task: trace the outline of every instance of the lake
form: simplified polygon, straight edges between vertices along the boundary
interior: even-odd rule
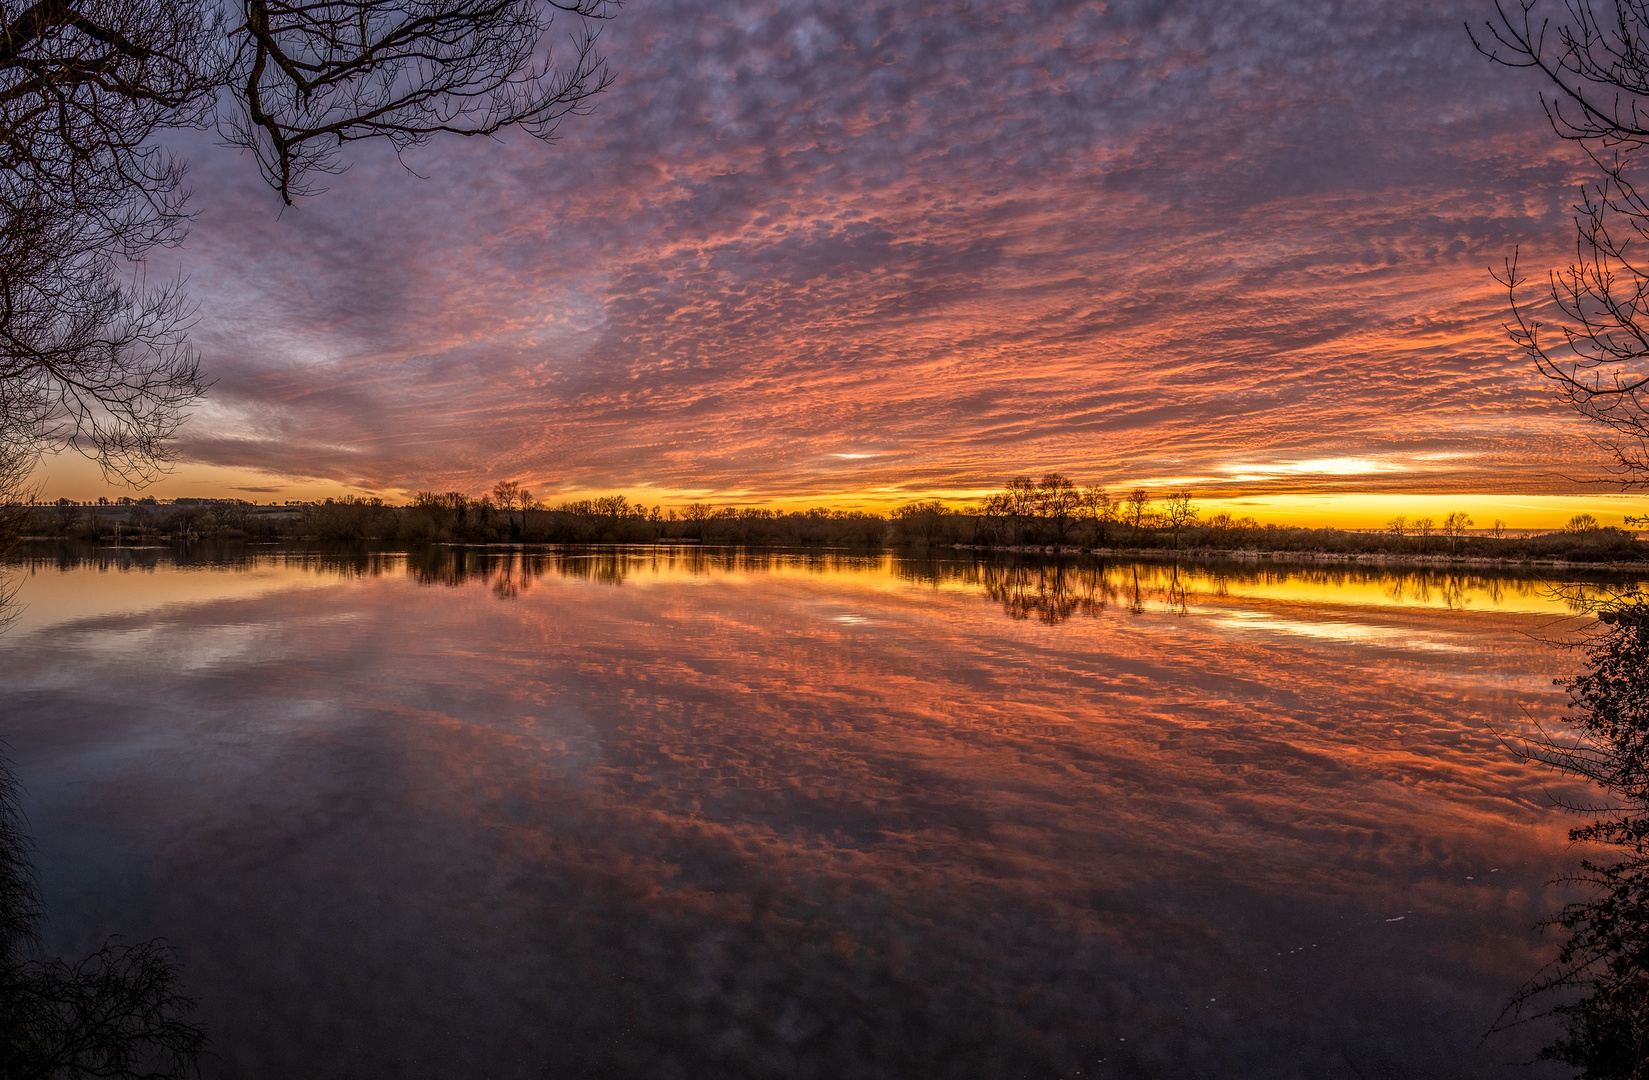
[[[212,1043],[207,1077],[1482,1077],[1567,1075],[1529,1060],[1555,1033],[1541,1021],[1486,1037],[1510,996],[1553,955],[1558,938],[1534,927],[1568,898],[1547,882],[1575,864],[1556,796],[1580,794],[1507,747],[1562,711],[1574,653],[1552,646],[1584,624],[1553,582],[1519,577],[1247,565],[1199,566],[657,548],[325,553],[252,550],[68,549],[14,563],[14,622],[0,639],[3,736],[25,790],[52,951],[83,956],[110,935],[171,942]]]

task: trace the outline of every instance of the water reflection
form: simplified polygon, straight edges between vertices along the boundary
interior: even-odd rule
[[[1581,777],[1606,793],[1605,800],[1570,806],[1592,820],[1571,830],[1570,840],[1589,849],[1579,874],[1569,879],[1587,891],[1548,922],[1568,935],[1553,966],[1519,993],[1510,1011],[1515,1019],[1557,997],[1551,1011],[1565,1019],[1565,1035],[1543,1051],[1543,1057],[1578,1067],[1583,1077],[1638,1079],[1649,1075],[1649,598],[1634,590],[1592,600],[1600,621],[1578,645],[1585,661],[1582,673],[1566,681],[1572,709],[1559,727],[1543,731],[1525,744],[1528,755],[1566,775]]]
[[[903,580],[929,585],[969,587],[999,602],[1007,616],[1055,625],[1077,616],[1093,616],[1114,606],[1139,614],[1150,608],[1184,612],[1198,596],[1222,599],[1240,595],[1370,606],[1438,607],[1449,610],[1513,610],[1585,616],[1630,580],[1607,572],[1555,581],[1537,571],[1384,567],[1338,563],[1324,565],[1271,563],[1255,560],[1117,563],[1090,557],[1050,558],[1035,556],[956,557],[952,555],[658,545],[597,546],[437,545],[406,552],[358,546],[251,545],[233,542],[200,542],[185,546],[103,546],[54,543],[31,546],[7,562],[26,569],[152,571],[160,567],[231,569],[272,562],[345,578],[407,572],[422,584],[460,587],[476,579],[498,587],[500,597],[517,596],[546,574],[621,585],[632,578],[797,572],[836,576],[888,571]]]
[[[11,1080],[95,1077],[156,1080],[194,1076],[205,1040],[203,1030],[189,1019],[194,1003],[179,991],[179,971],[168,949],[161,942],[122,943],[112,939],[77,964],[44,955],[37,930],[44,915],[30,860],[30,844],[18,810],[18,784],[7,762],[0,757],[0,1076]]]
[[[28,769],[56,947],[66,952],[116,926],[179,940],[227,1076],[1498,1076],[1539,1049],[1550,1030],[1477,1038],[1546,947],[1527,930],[1558,901],[1540,885],[1564,859],[1563,827],[1544,812],[1542,774],[1504,753],[1498,734],[1555,705],[1560,664],[1529,634],[1569,609],[1520,578],[1395,581],[1358,570],[941,559],[700,549],[436,548],[421,552],[289,551],[255,557],[92,552],[67,565],[43,554],[26,568],[27,629],[0,643],[8,731]]]
[[[1151,608],[1184,615],[1198,596],[1226,600],[1238,595],[1257,595],[1286,600],[1326,600],[1339,604],[1439,607],[1454,611],[1508,609],[1579,615],[1590,612],[1597,596],[1617,587],[1615,581],[1572,582],[1559,589],[1552,580],[1523,575],[1424,569],[1395,570],[1348,566],[1261,566],[1252,561],[1187,563],[1109,563],[1099,560],[1016,559],[1012,557],[977,561],[899,559],[893,566],[902,577],[931,584],[955,582],[973,585],[998,602],[1012,619],[1035,619],[1052,626],[1078,615],[1095,616],[1118,604],[1134,615]]]
[[[1055,625],[1077,616],[1094,616],[1117,605],[1137,615],[1151,607],[1184,615],[1198,595],[1225,600],[1236,594],[1296,600],[1331,600],[1335,603],[1441,607],[1453,611],[1506,609],[1584,616],[1620,584],[1615,578],[1559,583],[1531,573],[1378,568],[1349,565],[1264,566],[1251,561],[1184,563],[1111,563],[1100,560],[1010,556],[973,558],[750,549],[636,548],[538,550],[438,547],[407,555],[408,570],[422,583],[458,586],[474,578],[500,582],[499,595],[513,596],[547,573],[620,585],[633,576],[771,573],[789,569],[818,574],[852,574],[886,569],[904,580],[925,584],[975,588],[1000,604],[1007,616]]]

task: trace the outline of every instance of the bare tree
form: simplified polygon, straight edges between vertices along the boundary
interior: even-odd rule
[[[1044,475],[1036,492],[1036,508],[1038,516],[1053,522],[1056,545],[1063,545],[1071,521],[1081,505],[1081,495],[1070,478],[1058,473],[1049,473]]]
[[[1195,522],[1199,514],[1192,501],[1192,494],[1188,489],[1169,494],[1164,503],[1160,516],[1164,525],[1172,530],[1175,550],[1178,549],[1181,530]]]
[[[979,510],[980,524],[978,535],[982,538],[988,537],[993,544],[1001,544],[1010,534],[1009,506],[1006,497],[1001,493],[994,493],[985,499]]]
[[[1135,489],[1128,495],[1123,513],[1124,520],[1132,526],[1134,539],[1137,543],[1141,531],[1149,517],[1150,495],[1145,489]]]
[[[683,509],[682,516],[685,521],[689,523],[686,535],[703,541],[708,524],[714,515],[714,506],[694,502]]]
[[[1537,70],[1546,80],[1541,102],[1555,134],[1580,146],[1595,169],[1594,179],[1583,187],[1575,208],[1576,258],[1565,270],[1548,272],[1542,296],[1525,296],[1515,253],[1494,277],[1507,291],[1513,316],[1506,329],[1569,406],[1604,429],[1597,441],[1610,452],[1622,481],[1629,486],[1649,484],[1649,271],[1635,250],[1649,242],[1649,203],[1641,191],[1641,154],[1649,142],[1649,5],[1640,0],[1564,0],[1496,0],[1496,18],[1479,28],[1467,27],[1477,48],[1497,63]],[[1548,328],[1536,312],[1547,299],[1557,314],[1556,328]]]
[[[1219,512],[1207,519],[1207,525],[1212,546],[1222,548],[1230,544],[1232,538],[1238,527],[1230,512]]]
[[[23,9],[0,4],[0,441],[28,454],[44,444],[70,445],[94,457],[111,474],[144,480],[191,402],[204,390],[196,358],[184,340],[191,313],[175,284],[149,288],[134,267],[152,249],[181,240],[184,196],[181,164],[153,140],[163,128],[202,122],[217,90],[212,55],[219,28],[211,8],[171,0],[41,0]]]
[[[1408,523],[1405,516],[1400,515],[1388,521],[1385,528],[1394,536],[1401,539],[1405,534],[1408,527]]]
[[[520,482],[512,481],[497,481],[491,492],[492,502],[505,513],[512,525],[515,521],[514,515],[517,510],[520,514],[519,525],[521,532],[525,531],[527,524],[527,513],[536,503],[530,491],[522,487]]]
[[[1410,532],[1421,541],[1421,551],[1427,550],[1429,538],[1434,528],[1434,520],[1428,516],[1415,519],[1410,523]]]
[[[1005,504],[1012,542],[1018,545],[1024,538],[1024,533],[1027,523],[1039,515],[1040,496],[1035,482],[1030,476],[1020,476],[1011,480],[1002,494]]]
[[[1097,485],[1092,485],[1081,491],[1081,505],[1086,517],[1095,526],[1095,544],[1099,547],[1107,547],[1109,540],[1109,525],[1115,521],[1118,513],[1118,506],[1104,490]]]
[[[36,496],[27,483],[33,462],[32,455],[9,449],[0,444],[0,556],[6,555],[16,543],[29,516],[28,504]],[[0,580],[0,628],[7,622],[7,601],[13,586]]]
[[[491,135],[511,126],[547,140],[563,116],[583,109],[610,82],[607,69],[595,50],[596,35],[585,20],[571,40],[572,60],[555,67],[545,43],[556,13],[568,13],[588,20],[607,16],[609,0],[323,0],[319,2],[245,1],[245,21],[233,35],[234,54],[228,81],[236,91],[237,110],[221,118],[220,129],[230,143],[253,151],[266,179],[287,203],[312,191],[306,175],[338,171],[340,150],[347,142],[384,138],[398,151],[425,142],[435,134]]]
[[[217,124],[228,142],[251,149],[283,202],[315,190],[308,177],[341,169],[344,144],[380,138],[399,151],[443,132],[487,136],[512,127],[547,140],[561,117],[584,108],[609,82],[591,23],[611,14],[611,0],[324,0],[302,4],[249,0],[233,18],[216,0],[0,0],[0,450],[32,454],[46,446],[72,446],[98,461],[108,474],[138,483],[151,478],[164,462],[167,442],[207,385],[187,337],[194,315],[177,282],[148,284],[141,269],[145,255],[182,239],[186,218],[182,163],[157,141],[167,129]],[[547,32],[560,13],[578,18],[568,64],[553,63]]]
[[[1040,515],[1042,498],[1037,483],[1030,476],[1020,476],[1011,480],[1005,489],[987,498],[982,514],[988,523],[987,528],[999,540],[1005,540],[1010,546],[1019,544],[1023,538],[1026,522]]]
[[[1465,513],[1456,511],[1449,514],[1445,519],[1440,531],[1449,538],[1451,555],[1455,553],[1458,542],[1463,539],[1467,531],[1473,525],[1473,520]]]
[[[902,505],[889,515],[899,535],[925,546],[936,543],[942,534],[947,511],[943,503],[936,499],[919,501]]]

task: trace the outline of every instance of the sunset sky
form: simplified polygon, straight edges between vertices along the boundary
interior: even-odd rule
[[[1506,306],[1487,270],[1520,245],[1525,270],[1560,265],[1573,250],[1569,207],[1586,169],[1546,126],[1533,76],[1490,64],[1474,51],[1463,26],[1493,10],[1490,1],[990,3],[630,0],[602,35],[617,81],[591,116],[568,119],[558,142],[441,140],[404,158],[368,147],[326,193],[283,212],[251,163],[203,135],[187,136],[198,217],[189,243],[152,261],[150,275],[182,272],[201,311],[195,337],[215,385],[178,442],[179,468],[149,493],[283,499],[352,492],[470,491],[515,478],[543,499],[618,490],[642,501],[888,507],[919,496],[968,501],[1019,473],[1055,470],[1115,489],[1189,487],[1205,502],[1278,522],[1374,524],[1395,513],[1456,509],[1533,528],[1587,507],[1611,523],[1646,503],[1617,496],[1583,422],[1559,405],[1500,329]],[[87,463],[58,455],[39,474],[48,496],[116,495]]]

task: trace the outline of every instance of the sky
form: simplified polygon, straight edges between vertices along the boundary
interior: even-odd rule
[[[1374,525],[1395,513],[1467,510],[1483,524],[1551,525],[1584,508],[1612,523],[1649,503],[1620,497],[1584,422],[1560,405],[1503,332],[1507,301],[1488,273],[1516,248],[1526,271],[1562,265],[1573,250],[1572,204],[1587,169],[1545,125],[1536,78],[1482,59],[1464,29],[1493,10],[1489,1],[1020,2],[629,0],[601,34],[616,80],[591,115],[567,119],[557,141],[441,139],[402,158],[365,146],[325,192],[284,211],[247,157],[186,133],[197,218],[186,245],[152,260],[151,273],[182,273],[200,310],[195,336],[214,386],[177,440],[177,470],[147,493],[285,500],[344,493],[480,492],[511,478],[546,500],[617,491],[643,502],[888,507],[927,496],[964,504],[1020,475],[1057,471],[1113,490],[1190,488],[1203,503],[1271,520]],[[90,464],[59,454],[37,474],[50,497],[113,495]]]

